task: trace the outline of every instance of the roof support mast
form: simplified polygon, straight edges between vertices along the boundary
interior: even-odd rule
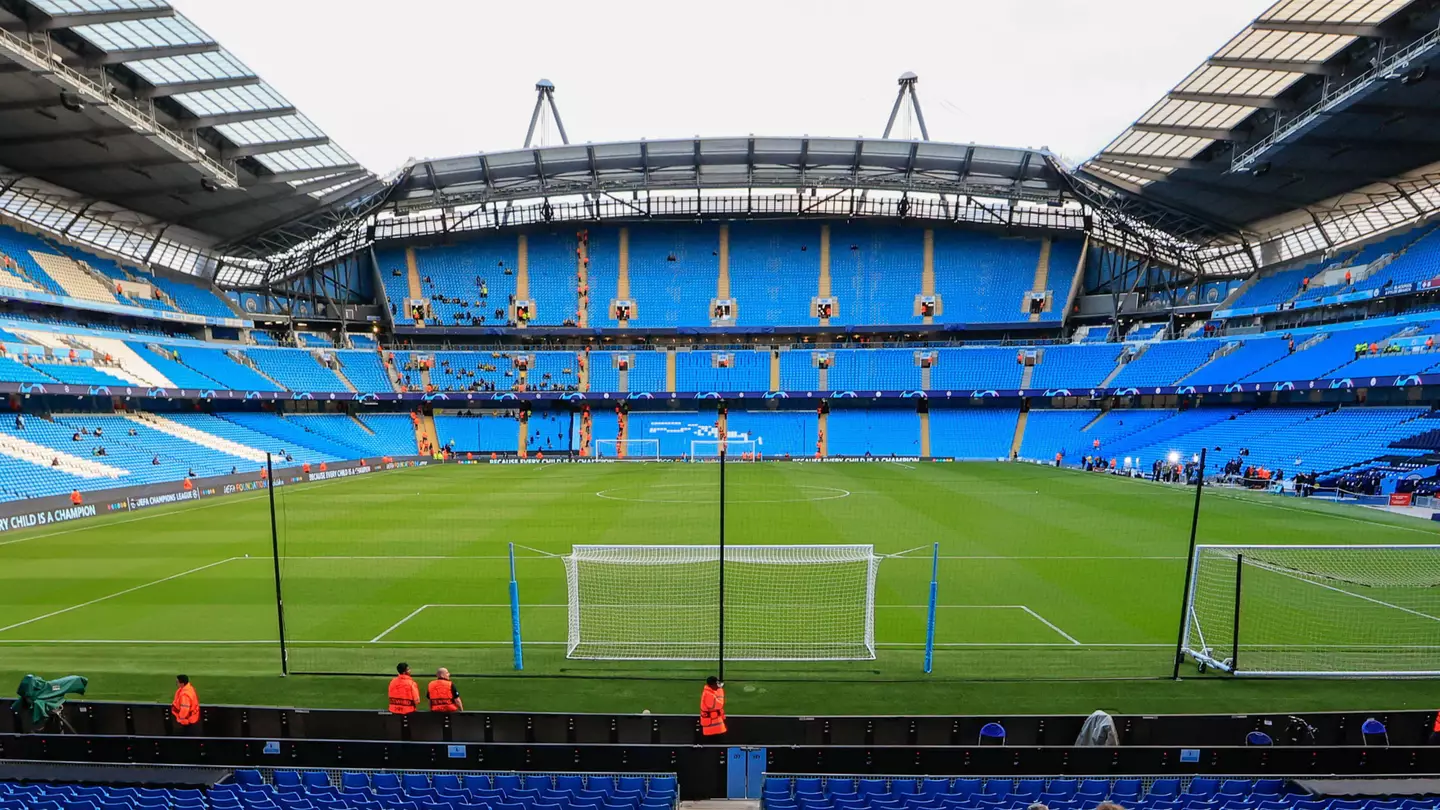
[[[895,102],[883,133],[882,138],[889,139],[900,110],[908,92],[915,116],[920,129],[922,140],[929,141],[930,139],[919,100],[914,86],[918,81],[918,77],[915,73],[906,71],[898,80],[899,88]]]
[[[542,78],[535,85],[537,97],[532,113],[524,142],[524,148],[531,148],[537,124],[540,120],[543,108],[548,106],[557,128],[562,144],[568,145],[569,141],[554,98],[555,85],[547,79]]]

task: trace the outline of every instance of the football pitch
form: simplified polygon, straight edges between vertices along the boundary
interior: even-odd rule
[[[280,488],[276,492],[277,536],[289,666],[294,675],[281,679],[269,501],[261,492],[0,535],[0,676],[87,674],[95,699],[167,700],[177,671],[191,675],[206,702],[381,708],[386,674],[402,659],[422,675],[442,665],[457,673],[469,709],[691,712],[712,662],[567,660],[567,590],[562,556],[576,544],[713,544],[719,533],[718,464],[438,465]],[[726,466],[725,538],[733,545],[867,544],[883,557],[875,583],[874,660],[818,662],[727,662],[735,713],[886,713],[1259,711],[1431,707],[1434,681],[1244,681],[1198,674],[1188,661],[1171,682],[1195,490],[1023,464],[850,464],[740,463]],[[1355,507],[1207,489],[1200,517],[1199,542],[1215,544],[1434,544],[1440,531],[1428,522]],[[1287,581],[1271,591],[1269,601],[1312,600],[1327,612],[1355,617],[1340,644],[1360,644],[1384,637],[1440,639],[1440,621]],[[1266,634],[1262,642],[1300,651],[1315,640],[1266,617],[1263,597],[1247,632]],[[525,668],[512,669],[508,548],[515,543]],[[933,543],[940,553],[933,674],[922,673]]]

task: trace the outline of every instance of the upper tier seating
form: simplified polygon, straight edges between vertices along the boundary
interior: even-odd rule
[[[563,326],[567,321],[578,323],[577,315],[579,304],[577,270],[577,252],[578,242],[574,231],[552,234],[532,233],[527,240],[527,264],[529,295],[534,304],[532,325]]]
[[[819,290],[820,236],[818,225],[806,228],[785,223],[743,222],[731,223],[729,234],[730,295],[736,300],[736,324],[744,326],[760,325],[775,326],[804,325],[818,323],[811,315],[810,305]]]
[[[1223,385],[1230,384],[1256,373],[1289,354],[1289,341],[1280,337],[1244,339],[1235,349],[1215,358],[1180,381],[1186,385]]]
[[[920,323],[920,317],[915,314],[915,297],[920,294],[923,268],[923,232],[917,229],[867,223],[832,224],[830,247],[831,294],[837,299],[838,315],[830,319],[831,325],[883,325]]]
[[[947,323],[1014,323],[1028,320],[1028,303],[1024,293],[1032,290],[1041,252],[1041,241],[1033,239],[1003,238],[983,233],[959,230],[936,230],[934,238],[934,262],[936,291],[941,295],[944,308],[942,320]],[[1059,320],[1075,270],[1073,254],[1064,269],[1052,263],[1050,280],[1047,285],[1061,300],[1044,319]],[[1058,290],[1054,282],[1062,279],[1065,285]]]
[[[389,375],[382,363],[380,355],[372,350],[337,350],[334,355],[341,365],[341,372],[359,392],[392,392],[394,388]]]
[[[488,412],[473,416],[443,413],[436,413],[434,417],[438,441],[442,447],[452,447],[456,453],[477,452],[483,453],[496,452],[514,453],[518,450],[519,421],[512,412]]]
[[[718,247],[718,229],[714,226],[657,225],[644,228],[631,228],[629,232],[629,266],[630,297],[635,305],[635,316],[630,323],[636,327],[688,327],[709,326],[711,321],[710,301],[715,297],[719,272]],[[598,303],[608,307],[609,298]]]
[[[473,324],[494,325],[505,325],[507,318],[505,311],[516,290],[515,274],[518,263],[518,240],[511,234],[507,237],[484,238],[453,245],[418,247],[414,249],[422,297],[429,300],[434,323],[447,326],[469,326]],[[394,280],[406,285],[406,277],[396,279],[382,271],[388,289]],[[405,269],[404,254],[401,252],[399,268]]]

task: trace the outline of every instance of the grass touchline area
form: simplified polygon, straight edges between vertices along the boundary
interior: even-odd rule
[[[93,699],[165,701],[176,671],[191,675],[206,702],[335,707],[383,707],[383,677],[402,659],[422,673],[443,665],[461,674],[469,709],[692,712],[697,685],[714,666],[703,661],[574,660],[565,658],[567,602],[562,555],[573,545],[707,545],[717,541],[717,464],[548,465],[544,466],[436,466],[281,487],[275,491],[290,670],[357,672],[357,676],[280,676],[269,507],[265,492],[177,506],[0,539],[0,676],[87,674]],[[800,662],[726,662],[736,713],[946,713],[1268,711],[1413,708],[1433,702],[1434,681],[1265,681],[1200,677],[1187,661],[1180,682],[1171,681],[1194,489],[1023,464],[757,464],[727,469],[726,542],[737,545],[872,545],[881,557],[875,589],[875,660]],[[1245,639],[1278,655],[1387,655],[1397,643],[1431,631],[1395,617],[1426,612],[1386,593],[1364,610],[1307,582],[1248,599]],[[1440,526],[1349,506],[1207,489],[1200,521],[1201,544],[1342,544],[1440,541]],[[616,599],[664,598],[656,635],[680,633],[708,608],[629,571]],[[795,624],[808,619],[732,596],[757,641],[772,634],[847,632]],[[920,672],[933,542],[941,544],[935,674]],[[526,670],[511,670],[507,545],[515,543]],[[1355,611],[1372,631],[1314,628],[1273,618],[1301,599],[1319,618]]]

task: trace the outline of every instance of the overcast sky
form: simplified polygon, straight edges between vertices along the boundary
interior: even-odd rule
[[[538,78],[550,79],[571,142],[738,135],[880,136],[902,72],[914,71],[930,135],[936,140],[1050,148],[1073,162],[1092,155],[1269,5],[1265,0],[908,0],[897,2],[778,0],[572,2],[564,0],[172,0],[174,5],[251,67],[367,167],[384,175],[409,160],[521,147]]]

